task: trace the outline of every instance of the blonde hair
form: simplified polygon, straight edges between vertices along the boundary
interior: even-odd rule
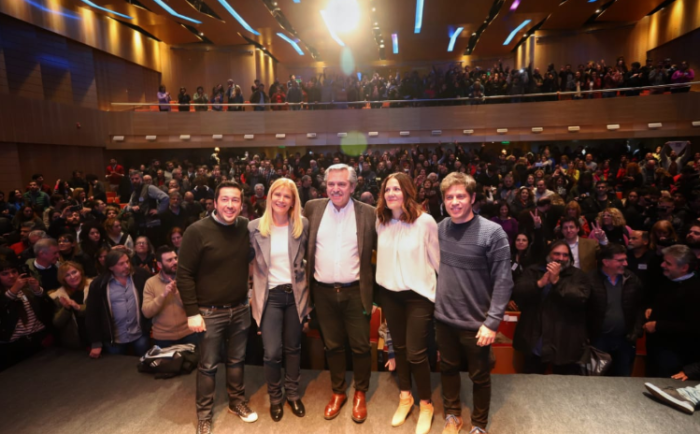
[[[296,184],[291,180],[287,178],[279,178],[271,186],[267,196],[265,212],[261,218],[258,228],[262,236],[266,237],[270,236],[272,227],[274,223],[272,213],[272,196],[277,189],[286,188],[292,193],[293,202],[289,210],[289,222],[292,226],[292,234],[294,238],[299,238],[303,231],[303,225],[300,200]]]
[[[616,208],[611,207],[603,210],[604,211],[599,212],[596,218],[596,221],[599,226],[602,226],[602,218],[603,214],[607,213],[611,214],[613,226],[618,227],[626,226],[626,221],[621,211]]]

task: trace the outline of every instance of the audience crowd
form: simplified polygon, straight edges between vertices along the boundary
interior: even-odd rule
[[[415,185],[419,204],[437,223],[447,217],[439,184],[452,171],[469,174],[478,182],[473,199],[474,213],[501,225],[510,242],[514,288],[509,310],[521,312],[512,345],[526,356],[525,372],[544,372],[549,365],[556,373],[572,373],[587,342],[613,356],[613,375],[631,376],[637,340],[646,334],[648,376],[671,376],[700,361],[700,332],[697,310],[700,305],[700,278],[696,275],[700,255],[700,152],[692,153],[690,142],[669,142],[659,148],[630,150],[625,143],[592,149],[540,146],[536,152],[483,145],[469,148],[458,143],[433,147],[373,148],[357,156],[335,153],[233,155],[226,160],[218,148],[205,161],[154,161],[127,169],[112,158],[105,173],[85,175],[79,170],[51,185],[38,173],[23,187],[0,195],[0,356],[2,370],[45,347],[58,345],[88,351],[93,358],[104,352],[143,354],[153,342],[162,346],[197,342],[197,334],[190,331],[175,277],[183,234],[193,222],[212,216],[215,186],[232,179],[245,189],[241,215],[251,220],[263,217],[270,185],[279,178],[290,178],[297,186],[302,208],[309,200],[326,196],[325,171],[331,164],[346,163],[358,173],[353,199],[375,206],[382,181],[397,171],[408,175]],[[422,96],[426,88],[459,89],[479,72],[455,66],[444,73],[391,79],[398,95]],[[626,74],[639,68],[636,64],[628,71],[622,59],[611,69]],[[519,73],[497,70],[498,81]],[[323,92],[326,80],[311,82]],[[567,72],[556,75],[567,85]],[[277,93],[284,87],[275,83]]]
[[[180,111],[190,111],[190,104],[209,104],[194,106],[194,111],[221,110],[242,111],[244,106],[222,106],[222,104],[242,104],[246,102],[255,105],[254,110],[287,110],[287,105],[263,106],[259,104],[305,103],[310,105],[290,105],[289,110],[360,108],[367,106],[357,102],[372,101],[371,108],[382,107],[381,101],[391,101],[390,107],[412,106],[416,104],[435,105],[545,101],[561,99],[607,98],[620,96],[639,96],[641,91],[635,88],[648,86],[679,85],[695,81],[695,73],[686,60],[676,64],[670,59],[656,61],[648,58],[643,66],[640,62],[626,63],[625,57],[619,57],[613,65],[607,65],[605,60],[593,61],[573,67],[569,63],[557,70],[553,63],[544,70],[531,66],[521,69],[505,67],[500,61],[491,68],[473,67],[459,63],[442,68],[434,66],[428,73],[422,74],[415,70],[403,75],[398,72],[384,76],[379,73],[351,75],[324,73],[307,78],[292,74],[286,82],[277,79],[267,88],[259,80],[255,80],[245,101],[243,88],[229,79],[226,86],[219,84],[214,86],[208,95],[200,85],[192,97],[183,86],[176,96],[171,96],[164,86],[160,86],[157,95],[160,111],[171,111],[171,102]],[[690,86],[651,89],[651,94],[690,92]],[[410,100],[429,100],[458,99],[453,101],[411,103]],[[558,92],[575,92],[558,96]],[[540,96],[524,97],[528,94],[537,94]],[[494,99],[484,99],[484,97],[501,97]],[[613,90],[631,88],[623,91]]]

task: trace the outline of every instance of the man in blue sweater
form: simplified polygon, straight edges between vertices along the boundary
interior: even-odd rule
[[[445,209],[451,218],[443,220],[439,225],[441,260],[438,276],[435,311],[437,343],[441,356],[442,389],[446,420],[443,434],[457,434],[462,427],[460,392],[460,374],[461,356],[465,355],[468,366],[469,376],[473,383],[474,410],[471,414],[471,433],[478,434],[486,433],[491,393],[490,368],[490,348],[512,292],[513,284],[510,266],[510,250],[507,236],[501,226],[475,214],[472,207],[476,196],[476,181],[470,176],[459,173],[451,173],[442,182],[440,187],[444,200]]]

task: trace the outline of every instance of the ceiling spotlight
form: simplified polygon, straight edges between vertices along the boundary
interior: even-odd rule
[[[478,33],[474,32],[473,31],[472,36],[476,36],[477,34]]]
[[[385,48],[385,45],[384,44],[380,44],[380,48]]]
[[[376,10],[376,8],[373,7],[372,10],[374,13]]]
[[[598,13],[601,13],[601,9],[598,9],[594,12]]]
[[[200,36],[204,36],[204,33],[202,32],[199,33]]]

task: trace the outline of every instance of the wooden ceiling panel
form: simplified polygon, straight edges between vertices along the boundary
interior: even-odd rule
[[[597,18],[596,22],[635,22],[640,20],[665,1],[666,0],[618,0],[608,8]]]
[[[388,0],[377,3],[379,22],[386,45],[387,60],[403,61],[452,60],[461,56],[467,46],[472,33],[477,31],[487,16],[494,0],[474,0],[467,2],[457,2],[450,0],[433,0],[425,2],[421,33],[414,34],[415,20],[415,1],[401,0]],[[464,27],[463,33],[457,37],[453,52],[447,51],[452,34],[458,27]],[[391,33],[397,33],[399,41],[399,55],[393,55],[391,37]]]
[[[569,0],[553,10],[551,15],[541,28],[543,30],[578,29],[591,17],[605,0],[599,0],[593,3],[589,3],[588,0]]]
[[[511,1],[505,2],[499,13],[482,34],[479,39],[473,52],[477,56],[501,56],[509,54],[526,33],[553,13],[559,8],[560,0],[531,0],[527,2],[523,2],[515,11],[510,11]],[[508,45],[503,45],[509,35],[526,20],[531,20],[528,24],[521,28],[514,36]]]

